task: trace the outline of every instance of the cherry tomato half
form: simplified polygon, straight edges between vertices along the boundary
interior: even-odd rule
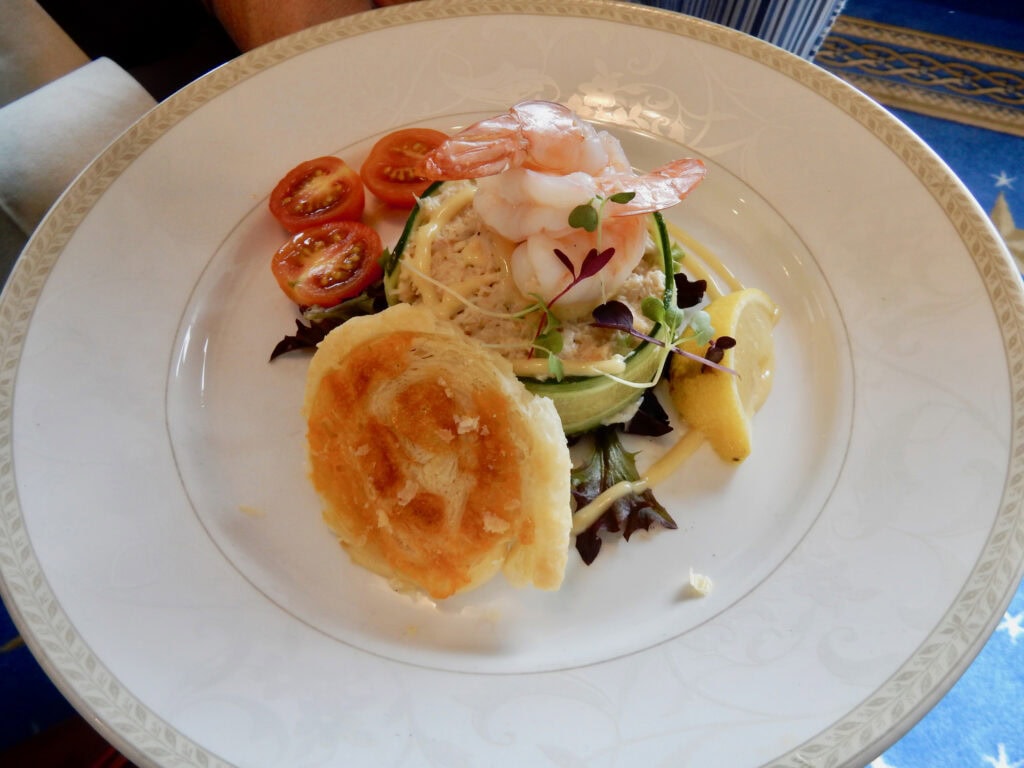
[[[294,233],[325,222],[344,220],[358,221],[363,213],[365,202],[364,188],[360,176],[339,157],[327,156],[306,161],[295,167],[278,182],[270,196],[269,207],[272,214],[287,230]]]
[[[365,185],[373,194],[389,206],[401,208],[411,208],[419,196],[432,182],[418,174],[417,168],[425,155],[449,138],[442,132],[425,128],[411,128],[396,131],[385,136],[374,145],[359,172]]]
[[[347,299],[357,295],[381,278],[383,271],[380,262],[383,248],[380,237],[372,228],[359,222],[339,221],[319,225],[294,235],[277,251],[272,260],[271,269],[281,288],[290,299],[302,307],[311,306],[332,307]]]

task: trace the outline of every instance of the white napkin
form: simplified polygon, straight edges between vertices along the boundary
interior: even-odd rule
[[[31,233],[58,196],[93,158],[156,103],[152,96],[129,74],[113,61],[101,57],[0,108],[0,211],[27,235]]]

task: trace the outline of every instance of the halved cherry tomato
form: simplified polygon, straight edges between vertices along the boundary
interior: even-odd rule
[[[365,202],[364,188],[360,176],[339,157],[325,156],[303,162],[294,168],[279,181],[270,195],[269,207],[272,214],[289,231],[295,233],[316,225],[332,221],[347,220],[358,221],[363,213]]]
[[[274,255],[271,266],[274,275],[283,291],[293,301],[302,307],[311,306],[332,307],[347,299],[357,295],[381,278],[383,272],[380,262],[383,248],[380,237],[372,228],[359,222],[342,221],[323,224],[295,234]]]
[[[448,138],[443,132],[425,128],[411,128],[396,131],[385,136],[374,145],[360,170],[363,182],[370,191],[387,205],[400,208],[411,208],[419,196],[432,182],[418,174],[417,168],[424,156]]]

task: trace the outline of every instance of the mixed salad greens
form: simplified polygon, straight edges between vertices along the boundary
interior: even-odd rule
[[[377,147],[371,153],[373,173],[389,175],[388,204],[405,207],[406,198],[412,201],[406,227],[394,250],[383,248],[362,230],[363,189],[353,181],[353,173],[341,160],[320,158],[301,165],[284,177],[271,197],[270,210],[293,235],[273,257],[273,270],[283,290],[299,309],[294,331],[278,341],[270,353],[271,362],[282,355],[313,350],[330,332],[353,317],[374,314],[389,306],[385,282],[400,260],[401,251],[418,215],[421,196],[430,195],[441,183],[431,185],[411,171],[419,159],[445,138],[443,133],[430,136],[399,131],[380,142],[388,147],[405,141],[404,168],[381,162]],[[707,286],[704,280],[691,280],[678,268],[683,252],[672,243],[669,262],[672,272],[664,297],[650,296],[642,302],[642,314],[668,333],[644,333],[636,329],[632,311],[620,301],[607,301],[594,309],[589,323],[634,337],[642,344],[659,348],[658,367],[663,378],[671,353],[695,357],[678,346],[683,337],[706,348],[702,366],[721,369],[721,356],[735,341],[727,336],[714,337],[707,313],[701,308]],[[571,473],[572,501],[578,511],[619,483],[640,481],[633,454],[624,448],[620,434],[663,436],[672,431],[670,420],[652,386],[637,390],[639,405],[628,419],[615,424],[597,424],[567,437],[580,460]],[[575,547],[588,566],[598,556],[605,538],[618,535],[627,540],[638,530],[678,527],[669,513],[649,489],[619,497],[576,537]],[[577,283],[600,272],[614,255],[614,247],[590,249],[578,269],[556,248],[554,254],[571,276],[565,290],[547,302],[539,298],[529,312],[539,317],[530,354],[547,358],[547,389],[574,386],[564,373],[561,359],[563,323],[551,307]],[[589,231],[599,228],[606,203],[627,203],[634,195],[626,191],[576,207],[568,219],[569,226]],[[665,232],[657,212],[659,230]]]

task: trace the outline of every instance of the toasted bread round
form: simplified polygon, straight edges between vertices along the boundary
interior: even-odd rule
[[[479,586],[502,569],[510,583],[557,590],[564,575],[571,527],[570,458],[558,414],[550,400],[530,394],[513,374],[509,363],[424,307],[399,304],[373,316],[354,318],[330,333],[320,345],[309,367],[304,405],[312,482],[325,503],[324,518],[354,561],[386,577],[399,589],[416,588],[440,599]]]

